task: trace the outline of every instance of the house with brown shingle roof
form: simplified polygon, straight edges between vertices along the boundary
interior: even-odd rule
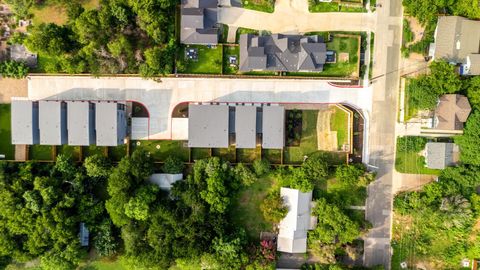
[[[430,50],[429,55],[434,59],[442,59],[452,63],[460,64],[460,75],[480,75],[480,21],[477,21],[457,16],[440,16],[438,19],[437,27],[435,31],[435,42],[430,45]]]
[[[447,94],[440,97],[439,102],[435,110],[433,120],[433,128],[440,130],[463,130],[464,125],[471,111],[471,107],[468,100],[465,96],[457,94]]]

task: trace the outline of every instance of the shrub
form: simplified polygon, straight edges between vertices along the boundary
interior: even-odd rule
[[[279,189],[274,192],[269,193],[265,199],[260,206],[262,212],[265,219],[266,220],[273,223],[278,223],[285,217],[288,212],[288,208],[284,205],[284,201],[280,195]]]
[[[348,185],[354,185],[358,184],[360,177],[364,175],[365,173],[365,168],[363,164],[356,164],[352,165],[342,165],[336,168],[335,177],[341,182]]]
[[[315,154],[306,159],[304,163],[302,164],[302,168],[304,172],[306,177],[311,180],[319,180],[324,179],[327,175],[328,177],[328,164],[325,159],[325,157],[319,154]]]
[[[262,176],[270,172],[270,165],[268,161],[264,159],[258,160],[258,159],[253,162],[253,169],[255,173],[258,177]]]
[[[169,156],[165,161],[164,166],[163,164],[162,171],[165,173],[174,174],[178,174],[183,172],[184,168],[184,164],[182,160],[175,156]]]
[[[25,78],[28,74],[29,69],[26,65],[26,64],[22,62],[18,62],[10,60],[8,60],[1,63],[0,64],[0,72],[4,77],[20,79],[21,78]]]
[[[417,153],[423,150],[424,149],[427,142],[427,139],[423,137],[409,136],[403,136],[405,137],[401,137],[397,138],[397,147],[398,151],[403,152],[413,152]]]
[[[236,177],[238,182],[245,186],[249,186],[254,183],[257,179],[256,175],[244,164],[242,163],[238,163],[234,170],[235,177]]]

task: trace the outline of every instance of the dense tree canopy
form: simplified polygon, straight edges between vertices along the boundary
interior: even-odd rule
[[[455,138],[455,143],[459,145],[461,150],[461,154],[460,157],[463,162],[469,164],[480,165],[480,154],[479,156],[480,144],[478,143],[480,140],[480,111],[476,111],[470,115],[465,126],[464,130],[464,134]]]
[[[480,18],[480,8],[477,0],[464,0],[460,1],[444,0],[404,0],[403,4],[405,8],[405,12],[419,19],[423,24],[436,18],[437,14],[444,13],[454,15],[464,16],[469,18],[476,19]]]

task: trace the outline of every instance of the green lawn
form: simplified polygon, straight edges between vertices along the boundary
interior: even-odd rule
[[[11,143],[11,117],[10,104],[0,104],[0,154],[5,155],[5,159],[9,160],[13,160],[15,157],[15,147]]]
[[[177,70],[181,73],[194,74],[222,74],[222,56],[223,46],[219,45],[209,48],[204,45],[187,45],[183,47],[184,49],[180,50],[179,58],[177,61],[177,67],[184,66],[183,70]],[[185,50],[192,48],[198,50],[198,59],[196,60],[186,59]]]
[[[80,157],[80,146],[75,146],[63,145],[61,146],[57,146],[57,154],[62,154],[71,156],[73,160],[78,161],[79,161]]]
[[[274,11],[274,7],[275,1],[273,0],[242,0],[243,7],[247,9],[250,9],[264,12],[273,13]]]
[[[317,123],[318,110],[302,110],[302,130],[300,144],[301,145],[297,146],[285,147],[284,152],[284,163],[302,163],[305,155],[309,155],[314,152],[318,150],[316,129]]]
[[[341,37],[337,35],[334,35],[332,41],[327,43],[327,49],[332,50],[336,52],[337,62],[330,64],[325,64],[324,69],[322,73],[325,76],[339,76],[343,77],[350,76],[358,76],[359,72],[358,59],[359,39],[356,37]],[[340,53],[349,53],[349,58],[348,62],[343,62],[339,61],[339,57]]]
[[[338,12],[339,10],[339,4],[335,2],[329,2],[331,3],[325,2],[318,2],[314,0],[309,0],[309,11],[312,12],[316,13],[317,12]]]
[[[124,145],[120,145],[116,147],[109,147],[108,150],[108,155],[111,160],[115,161],[119,161],[124,157],[127,155],[127,146],[125,143]]]
[[[236,74],[238,71],[238,66],[240,58],[239,53],[239,46],[223,46],[223,74]],[[236,56],[237,60],[237,64],[235,65],[231,65],[229,61],[229,56]]]
[[[59,63],[59,59],[56,58],[58,57],[53,57],[42,55],[44,54],[39,53],[37,58],[38,62],[37,61],[37,66],[34,70],[34,72],[47,73],[53,73],[58,72],[57,64]]]
[[[404,121],[407,121],[411,119],[412,118],[416,117],[418,112],[418,108],[414,105],[409,97],[409,93],[408,86],[410,81],[407,77],[407,79],[405,79],[405,107],[407,108],[404,108],[405,115],[404,116]]]
[[[127,268],[121,264],[120,260],[110,261],[95,260],[86,264],[86,265],[79,268],[81,270],[126,270]]]
[[[349,127],[348,126],[348,113],[339,108],[335,106],[335,113],[331,115],[330,124],[330,129],[337,132],[337,136],[338,150],[342,150],[343,145],[348,144],[349,144],[348,131]]]
[[[53,147],[49,145],[33,145],[29,146],[29,159],[31,160],[52,161],[53,153]]]
[[[259,156],[258,151],[257,149],[236,149],[237,153],[237,162],[249,163],[253,163],[256,158],[257,160],[258,154]]]
[[[210,149],[208,148],[191,148],[191,151],[192,161],[197,160],[204,159],[210,157]]]
[[[282,162],[282,150],[276,149],[262,149],[262,158],[267,160],[272,164],[281,164]]]
[[[337,181],[336,179],[329,179],[327,182],[327,186],[326,191],[329,196],[333,196],[336,200],[341,202],[347,206],[361,206],[365,205],[365,201],[367,197],[367,192],[366,187],[362,187],[346,185]]]
[[[170,156],[176,156],[185,162],[189,162],[189,152],[188,147],[184,147],[184,141],[164,140],[145,140],[141,141],[132,141],[132,151],[137,147],[142,147],[146,149],[151,155],[154,160],[158,162],[162,162],[166,160]],[[140,143],[140,145],[137,144]]]
[[[212,151],[212,155],[218,157],[222,158],[224,160],[231,162],[235,162],[236,160],[236,151],[234,146],[230,146],[229,148],[213,148]]]
[[[397,149],[395,165],[396,170],[401,173],[422,174],[440,175],[441,170],[432,169],[425,167],[425,158],[418,153],[412,152],[401,152]]]
[[[260,206],[263,201],[275,182],[274,178],[270,176],[259,178],[258,180],[249,187],[244,187],[232,201],[232,205],[230,213],[233,221],[236,226],[245,228],[248,236],[252,240],[259,241],[260,232],[265,231],[271,232],[273,225],[265,220],[261,211]]]
[[[105,155],[105,151],[106,147],[99,146],[93,145],[89,145],[91,146],[85,146],[82,148],[82,152],[83,158],[97,154],[104,155]]]

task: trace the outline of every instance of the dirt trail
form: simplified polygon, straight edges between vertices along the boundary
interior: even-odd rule
[[[334,112],[331,107],[327,109],[319,111],[317,119],[317,132],[318,150],[327,151],[337,151],[337,131],[330,131],[330,119],[333,112]]]

